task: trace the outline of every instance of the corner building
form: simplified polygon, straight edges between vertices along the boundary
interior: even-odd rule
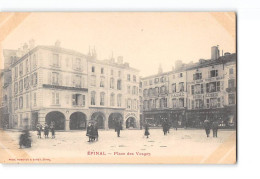
[[[173,127],[183,127],[202,128],[204,120],[208,119],[211,121],[219,121],[221,127],[226,128],[235,128],[236,122],[236,54],[225,53],[223,56],[219,56],[219,52],[218,47],[214,46],[211,50],[212,54],[212,59],[201,59],[196,63],[183,64],[181,61],[177,61],[172,71],[162,73],[162,69],[160,67],[157,75],[148,76],[141,79],[143,94],[143,119],[152,126],[161,126],[162,120],[166,120],[170,122]]]
[[[22,56],[13,61],[11,66],[12,74],[12,100],[13,104],[12,123],[13,128],[19,128],[27,126],[34,130],[38,121],[42,124],[54,121],[57,130],[70,130],[85,129],[88,121],[96,121],[100,129],[105,129],[114,128],[114,120],[121,120],[123,124],[124,128],[135,128],[139,127],[139,110],[138,106],[139,100],[138,92],[139,80],[138,70],[129,67],[129,63],[123,63],[122,56],[115,62],[114,58],[107,60],[97,60],[95,50],[93,50],[86,55],[82,53],[60,47],[60,43],[56,42],[55,46],[40,46],[28,48],[26,44],[20,52]]]

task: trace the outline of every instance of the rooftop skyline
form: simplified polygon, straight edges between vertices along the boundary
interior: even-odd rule
[[[161,64],[164,72],[171,70],[174,65],[176,60],[182,60],[183,63],[196,62],[200,59],[210,59],[211,50],[211,46],[219,45],[220,51],[235,53],[236,46],[235,31],[235,13],[172,13],[150,13],[148,12],[144,13],[32,13],[2,41],[2,49],[18,49],[24,43],[34,38],[36,45],[54,45],[56,40],[61,40],[61,47],[78,51],[87,54],[89,50],[89,46],[95,47],[98,60],[110,59],[113,53],[114,59],[118,56],[124,56],[124,62],[130,63],[130,67],[140,70],[140,76],[150,76],[158,71],[159,64]]]

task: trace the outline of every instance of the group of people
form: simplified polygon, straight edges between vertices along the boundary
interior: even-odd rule
[[[31,138],[28,127],[26,126],[24,130],[23,129],[21,136],[20,134],[19,143],[20,149],[23,147],[30,148],[31,146]]]
[[[211,136],[210,135],[210,131],[212,128],[213,133],[213,137],[217,138],[217,135],[219,123],[216,121],[210,122],[207,118],[204,122],[204,126],[207,137]]]
[[[46,122],[43,127],[39,122],[36,126],[38,138],[41,138],[41,133],[43,130],[45,139],[48,138],[49,138],[49,132],[51,131],[52,136],[51,137],[51,138],[55,138],[55,124],[52,120],[49,126]]]
[[[94,125],[94,122],[90,122],[87,127],[86,137],[87,136],[89,137],[89,141],[88,142],[98,141],[98,135],[99,137],[98,132],[98,127],[96,123]]]

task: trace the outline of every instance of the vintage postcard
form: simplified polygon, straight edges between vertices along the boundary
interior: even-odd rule
[[[237,89],[236,12],[69,12],[1,12],[0,17],[0,85],[0,163],[77,163],[162,164],[235,164],[237,160],[236,146],[237,136]]]

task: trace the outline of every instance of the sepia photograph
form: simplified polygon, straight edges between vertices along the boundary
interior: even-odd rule
[[[237,30],[236,12],[0,12],[0,163],[53,163],[144,164],[236,164],[237,160]]]

